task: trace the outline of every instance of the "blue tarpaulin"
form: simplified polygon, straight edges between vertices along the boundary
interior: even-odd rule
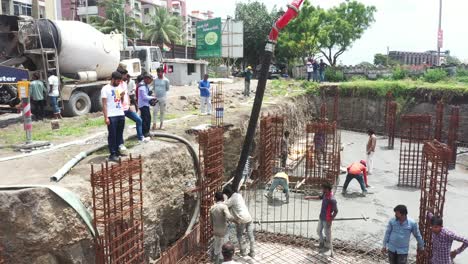
[[[16,84],[18,81],[27,80],[29,79],[29,75],[27,70],[19,69],[11,67],[1,66],[0,67],[0,84]]]

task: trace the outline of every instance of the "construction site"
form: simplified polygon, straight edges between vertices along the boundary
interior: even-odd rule
[[[236,237],[236,222],[228,222],[227,236],[235,247],[234,261],[239,263],[260,264],[290,263],[367,264],[388,263],[388,255],[383,252],[385,231],[390,220],[395,218],[394,207],[401,204],[408,208],[408,216],[418,224],[425,246],[423,251],[418,251],[415,239],[411,238],[407,263],[429,264],[433,255],[431,223],[426,216],[428,212],[443,217],[445,227],[467,237],[468,201],[468,97],[456,92],[417,89],[412,93],[398,94],[363,91],[358,88],[345,90],[335,83],[318,83],[312,91],[306,82],[289,78],[279,81],[268,80],[269,68],[280,31],[298,14],[302,1],[295,0],[280,17],[271,30],[259,68],[258,80],[252,80],[251,86],[254,97],[244,96],[244,78],[211,79],[211,114],[198,114],[201,102],[198,86],[173,86],[168,99],[168,111],[178,116],[165,122],[164,129],[150,131],[148,142],[140,144],[135,138],[135,126],[132,122],[123,129],[128,153],[116,162],[108,160],[106,125],[45,146],[40,146],[24,150],[24,145],[0,148],[0,264],[139,264],[144,263],[167,264],[213,264],[214,234],[210,209],[215,203],[215,194],[230,186],[243,197],[252,219],[255,241],[255,254],[241,254],[239,245],[249,243]],[[331,184],[339,214],[333,219],[331,247],[327,250],[322,249],[317,230],[323,201],[308,198],[322,195],[322,184]],[[371,174],[367,175],[368,192],[361,192],[359,181],[351,181],[346,190],[347,166],[366,159],[369,130],[375,131],[376,143]],[[92,94],[100,100],[100,92],[93,91],[108,82],[109,71],[93,79],[69,84],[69,110],[78,116],[71,101],[74,93],[87,86],[92,87]],[[277,187],[268,195],[277,171],[288,174],[289,193],[282,187]],[[58,69],[57,48],[52,36],[49,61]],[[16,123],[7,117],[0,119],[1,130],[10,132]],[[468,263],[468,253],[456,257],[452,262],[458,264]],[[29,114],[24,125],[26,133],[31,133],[32,122]],[[43,21],[38,25],[52,32],[53,22]],[[90,105],[84,115],[101,117],[101,112],[90,113]],[[200,62],[198,74],[205,73],[205,62]],[[8,23],[17,23],[17,19],[8,18]],[[33,55],[45,57],[41,42],[42,53]],[[83,32],[93,31],[83,25]],[[82,122],[78,117],[69,122]],[[34,25],[30,20],[21,23]]]

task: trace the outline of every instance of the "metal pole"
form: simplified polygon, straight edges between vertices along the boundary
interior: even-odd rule
[[[441,41],[443,40],[439,40],[440,35],[442,28],[441,26],[442,22],[442,0],[440,0],[439,11],[439,18],[438,35],[437,33],[438,41],[438,45],[437,43],[438,49],[438,66],[442,65],[441,64]]]
[[[126,43],[126,23],[125,8],[125,2],[123,5],[123,27],[124,31],[123,38],[123,48],[125,49],[127,45],[126,45],[125,41]]]
[[[86,7],[86,23],[89,24],[89,15],[88,4],[88,0],[85,1]]]

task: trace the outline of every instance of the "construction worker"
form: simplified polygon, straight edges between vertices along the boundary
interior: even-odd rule
[[[252,78],[253,75],[252,68],[251,66],[248,66],[245,72],[245,84],[244,91],[243,95],[249,97],[250,95],[250,82]]]
[[[320,213],[319,218],[319,222],[317,228],[317,233],[319,237],[319,247],[323,250],[330,249],[330,256],[333,257],[332,231],[332,223],[338,213],[337,202],[333,194],[332,190],[333,186],[329,183],[324,183],[326,184],[322,184],[322,194],[318,196],[305,196],[304,199],[309,200],[322,200],[322,204]],[[323,231],[325,228],[325,241],[324,238]]]
[[[232,260],[234,255],[235,249],[234,245],[230,242],[226,242],[222,247],[222,253],[224,260],[222,263],[225,264],[241,264]]]
[[[283,170],[279,170],[279,172],[275,174],[272,180],[272,183],[268,191],[265,195],[270,201],[273,197],[273,192],[277,187],[278,186],[282,186],[283,190],[283,193],[285,193],[286,201],[286,203],[289,203],[289,177]]]
[[[373,129],[368,129],[367,133],[369,136],[368,142],[366,146],[367,161],[368,167],[367,165],[369,175],[372,174],[373,170],[373,159],[375,151],[376,145],[376,141],[377,139],[375,133]]]
[[[367,175],[366,161],[364,160],[359,161],[361,162],[355,162],[348,166],[347,169],[348,174],[347,174],[345,182],[343,186],[342,194],[346,194],[346,191],[349,184],[352,179],[356,179],[359,183],[361,187],[362,193],[364,197],[367,193],[366,185],[367,179],[366,173]]]
[[[406,205],[398,205],[394,208],[395,216],[388,223],[383,242],[382,254],[386,254],[388,250],[389,264],[406,264],[408,255],[410,238],[411,234],[416,238],[419,252],[420,251],[424,250],[424,243],[417,223],[412,219],[408,217],[408,211]]]
[[[236,229],[237,237],[240,249],[240,254],[245,257],[246,251],[245,247],[242,242],[243,236],[244,231],[247,231],[247,235],[250,243],[250,251],[248,255],[253,258],[255,254],[254,248],[255,244],[254,231],[253,229],[254,227],[252,219],[244,200],[241,194],[237,192],[234,192],[231,185],[227,185],[223,190],[223,194],[227,195],[228,199],[226,203],[233,217],[233,220],[236,224]]]
[[[159,130],[163,129],[164,116],[166,111],[167,93],[170,88],[170,81],[164,77],[164,73],[162,68],[157,68],[157,78],[153,82],[154,93],[158,101],[154,107],[153,122],[152,130],[157,130],[157,125],[158,111],[160,114],[160,121]]]
[[[215,203],[210,209],[210,216],[211,222],[213,229],[213,238],[214,236],[213,248],[212,261],[217,264],[222,262],[221,253],[221,249],[223,245],[228,239],[228,221],[232,220],[233,218],[229,211],[229,209],[224,202],[224,196],[222,192],[215,192]]]
[[[428,212],[427,217],[431,224],[432,236],[432,254],[431,263],[436,264],[452,264],[453,259],[459,254],[463,252],[468,246],[468,238],[462,237],[443,227],[443,220],[441,217],[435,216],[432,213]],[[453,241],[457,241],[462,242],[462,246],[457,249],[452,251],[452,245]]]
[[[30,84],[30,88],[29,90],[32,108],[32,112],[36,120],[43,120],[43,119],[45,115],[44,108],[46,104],[45,98],[45,94],[47,94],[47,90],[44,84],[40,79],[39,81],[39,74],[34,72],[33,76],[33,80]]]
[[[143,76],[143,81],[138,88],[138,106],[140,110],[140,116],[142,120],[142,131],[144,137],[149,137],[149,133],[151,124],[151,119],[150,106],[154,106],[157,101],[156,97],[151,96],[152,92],[150,88],[150,84],[151,84],[153,80],[152,76],[147,73],[143,73],[142,78]]]
[[[211,99],[211,95],[210,91],[211,87],[209,80],[208,82],[209,75],[205,73],[203,80],[199,81],[200,99],[201,104],[200,102],[201,115],[207,115],[205,114],[211,115],[212,108]]]

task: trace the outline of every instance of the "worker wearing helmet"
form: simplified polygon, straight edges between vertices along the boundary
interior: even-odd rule
[[[348,173],[344,184],[343,187],[342,193],[346,195],[346,191],[349,184],[352,179],[356,179],[359,183],[361,187],[363,197],[367,194],[366,184],[365,181],[367,181],[367,169],[366,165],[367,165],[365,160],[361,160],[360,162],[355,162],[350,165],[346,168]]]
[[[245,81],[244,96],[250,97],[250,82],[252,78],[253,75],[252,68],[251,66],[248,66],[245,72]]]

